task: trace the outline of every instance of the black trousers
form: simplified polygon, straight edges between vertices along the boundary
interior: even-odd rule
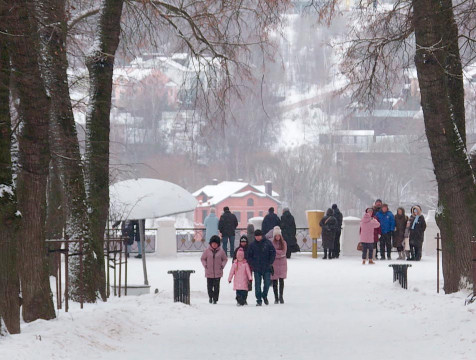
[[[243,305],[245,304],[247,300],[248,292],[247,290],[236,290],[236,299],[238,303],[238,304]]]
[[[385,259],[385,251],[386,249],[387,258],[391,258],[391,252],[392,248],[391,239],[391,233],[389,232],[390,233],[382,234],[379,240],[380,246],[381,258]]]
[[[215,301],[218,301],[219,296],[220,284],[220,279],[222,278],[207,278],[207,287],[209,298],[210,298]]]
[[[340,244],[341,230],[338,230],[335,235],[334,248],[335,249],[330,251],[333,253],[333,258],[338,258],[340,254]]]
[[[272,280],[273,290],[275,296],[275,300],[278,300],[282,298],[283,297],[284,285],[284,279],[280,278],[279,279],[279,293],[278,290],[278,280]]]

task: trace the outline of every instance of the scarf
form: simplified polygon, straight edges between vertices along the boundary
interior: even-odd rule
[[[411,227],[412,230],[414,230],[415,226],[418,222],[420,215],[417,215],[415,218]]]

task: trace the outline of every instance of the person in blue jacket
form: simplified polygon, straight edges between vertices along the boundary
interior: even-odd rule
[[[381,227],[381,236],[379,240],[380,245],[381,259],[385,261],[385,249],[386,251],[388,260],[391,260],[392,240],[392,236],[395,229],[395,218],[392,212],[388,208],[388,204],[383,204],[381,210],[375,215],[380,223]]]
[[[276,256],[276,251],[272,243],[264,237],[262,231],[258,229],[254,232],[255,237],[255,241],[249,245],[248,252],[248,262],[253,270],[255,281],[255,293],[257,301],[257,306],[261,306],[263,300],[266,306],[270,303],[267,298],[269,288],[271,284],[271,279],[272,265]],[[263,289],[261,289],[261,283],[263,279]]]

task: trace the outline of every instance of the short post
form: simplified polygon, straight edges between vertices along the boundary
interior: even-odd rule
[[[437,243],[437,282],[437,293],[439,293],[440,285],[440,250],[441,252],[440,245],[440,235],[438,232],[436,237]]]
[[[472,261],[473,279],[473,297],[475,297],[476,299],[476,237],[473,236],[472,247]]]
[[[118,295],[119,299],[121,297],[121,293],[122,275],[122,250],[123,252],[122,245],[122,241],[120,241],[119,244],[119,286]]]
[[[193,270],[176,270],[174,271],[168,271],[168,274],[173,274],[174,288],[174,302],[181,302],[190,305],[190,274],[196,272]]]
[[[64,242],[65,246],[64,254],[65,254],[65,304],[65,312],[68,312],[69,308],[69,247],[68,240],[66,237]]]
[[[83,240],[82,237],[79,241],[79,245],[80,267],[80,308],[83,309],[84,296],[83,291],[84,293],[83,279],[84,281],[83,274],[84,269],[83,266]]]

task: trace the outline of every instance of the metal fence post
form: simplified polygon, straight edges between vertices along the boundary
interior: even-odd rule
[[[440,250],[441,252],[440,245],[440,235],[438,232],[436,237],[437,243],[437,293],[439,293],[440,285]]]

